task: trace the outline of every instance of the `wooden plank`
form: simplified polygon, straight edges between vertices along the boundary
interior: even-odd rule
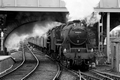
[[[17,6],[27,6],[27,0],[17,0]]]
[[[2,0],[0,0],[0,6],[2,6]]]
[[[22,7],[38,7],[38,0],[16,0],[16,4],[19,8],[19,6]]]
[[[39,6],[42,7],[59,7],[59,0],[40,0],[39,2]]]
[[[39,0],[39,6],[42,7],[50,7],[51,0]]]
[[[51,0],[50,7],[59,7],[59,0]]]
[[[15,0],[1,0],[2,2],[2,6],[15,6]]]
[[[37,7],[38,6],[38,2],[37,4],[38,0],[27,0],[27,6],[31,7],[35,6],[33,7]]]
[[[118,0],[118,8],[120,8],[120,0]]]
[[[118,6],[118,0],[100,0],[100,8],[117,8]]]
[[[65,7],[65,2],[61,0],[60,1],[60,7]]]

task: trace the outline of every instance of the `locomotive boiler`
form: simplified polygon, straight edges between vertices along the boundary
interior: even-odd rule
[[[75,68],[77,67],[82,69],[85,68],[85,70],[90,68],[88,67],[93,63],[95,63],[95,55],[93,49],[94,51],[95,40],[95,36],[94,32],[87,27],[84,23],[78,20],[74,21],[72,21],[70,22],[56,27],[51,30],[51,34],[49,36],[51,41],[50,42],[50,46],[51,44],[50,48],[52,52],[51,51],[52,55],[52,56],[56,57],[61,63],[67,67],[72,68],[70,67],[75,67]]]

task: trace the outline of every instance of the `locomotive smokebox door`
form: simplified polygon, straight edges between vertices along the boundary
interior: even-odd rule
[[[87,32],[85,26],[84,27],[83,23],[79,23],[78,25],[78,23],[74,23],[73,27],[71,27],[68,33],[68,37],[70,42],[75,45],[81,45],[85,43],[87,39]]]

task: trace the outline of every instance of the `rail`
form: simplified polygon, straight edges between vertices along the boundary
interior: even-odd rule
[[[11,77],[11,80],[15,78],[16,77],[12,77],[10,76],[14,76],[18,74],[19,72],[20,71],[21,72],[21,69],[23,73],[21,73],[20,74],[20,75],[21,76],[16,78],[20,80],[25,80],[29,75],[30,77],[30,73],[31,74],[36,70],[39,65],[39,61],[37,57],[35,55],[29,48],[25,43],[23,44],[22,45],[22,51],[23,55],[22,53],[23,58],[21,64],[16,67],[9,72],[7,73],[1,77],[0,78],[1,79],[6,80],[8,77],[10,79]],[[26,62],[26,57],[28,56],[25,56],[25,49],[28,49],[34,58],[36,62],[36,63],[34,66],[32,63],[32,66],[27,68],[25,67],[29,64],[24,62]],[[26,69],[26,71],[23,70]],[[13,73],[15,74],[10,74]],[[16,72],[15,73],[15,71],[16,71]]]
[[[99,70],[92,70],[103,75],[107,76],[113,80],[120,80],[120,76],[118,75],[116,75],[111,73],[98,71]]]
[[[29,49],[31,53],[35,58],[37,62],[36,66],[30,71],[32,72],[30,72],[20,80],[24,80],[36,70],[40,63],[39,60],[30,48],[26,45],[27,48]]]
[[[21,64],[20,64],[16,67],[4,75],[2,76],[0,76],[0,79],[9,74],[15,71],[19,68],[24,64],[26,59],[25,56],[25,52],[23,44],[22,45],[22,59],[23,57]]]

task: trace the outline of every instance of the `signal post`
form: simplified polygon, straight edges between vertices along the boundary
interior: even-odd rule
[[[5,14],[0,14],[0,36],[1,44],[0,48],[1,46],[0,51],[0,55],[3,55],[7,53],[5,53],[6,51],[4,49],[4,32],[6,29],[5,28],[5,24],[7,15]]]

